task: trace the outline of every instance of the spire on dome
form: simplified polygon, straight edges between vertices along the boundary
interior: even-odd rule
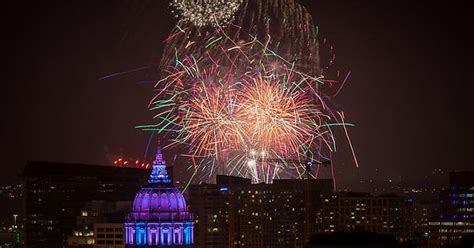
[[[165,164],[165,160],[164,162],[161,151],[161,146],[159,142],[157,149],[155,160],[156,161],[160,161],[164,164]]]
[[[150,183],[160,183],[167,184],[171,183],[171,181],[167,173],[165,159],[164,161],[162,155],[161,150],[161,146],[159,143],[158,146],[155,159],[152,166],[152,171],[150,177],[151,178],[147,181]]]

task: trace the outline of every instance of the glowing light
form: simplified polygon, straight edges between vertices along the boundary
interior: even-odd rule
[[[115,166],[120,167],[140,168],[148,168],[150,164],[142,161],[138,159],[131,158],[129,159],[123,158],[119,158],[114,160],[113,160],[112,164]]]
[[[252,159],[248,161],[247,164],[249,167],[255,167],[257,163],[255,159]]]
[[[184,20],[193,24],[198,27],[220,25],[224,25],[231,21],[235,13],[239,8],[243,1],[243,0],[174,0],[172,5],[178,12]]]

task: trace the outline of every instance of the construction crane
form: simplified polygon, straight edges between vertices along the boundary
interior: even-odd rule
[[[306,154],[306,160],[302,161],[303,160],[287,159],[276,159],[266,158],[262,159],[263,161],[268,162],[283,162],[289,164],[304,164],[305,166],[305,171],[306,179],[310,179],[311,175],[311,169],[313,164],[323,165],[325,167],[331,165],[331,160],[328,160],[320,161],[312,159],[311,153],[308,151]]]

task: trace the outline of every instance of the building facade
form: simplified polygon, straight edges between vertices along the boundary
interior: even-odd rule
[[[324,196],[321,206],[316,210],[317,214],[317,228],[316,233],[333,233],[338,231],[353,232],[359,232],[364,231],[382,234],[391,234],[401,241],[406,241],[412,239],[414,234],[414,206],[411,198],[393,195],[386,195],[374,196],[368,193],[341,192]]]
[[[215,184],[208,184],[192,185],[190,189],[190,202],[191,210],[196,216],[196,247],[302,247],[309,239],[316,229],[316,216],[313,210],[321,204],[321,194],[333,192],[332,181],[327,179],[315,180],[274,180],[272,184],[251,184],[251,179],[227,176],[217,176]]]
[[[25,191],[23,195],[25,204],[25,239],[27,247],[66,247],[68,238],[77,226],[77,216],[81,216],[86,204],[92,200],[115,201],[124,201],[132,199],[134,195],[148,175],[148,170],[129,168],[123,168],[103,166],[59,163],[32,161],[27,163],[21,176],[23,180]]]
[[[449,176],[449,187],[441,193],[439,203],[439,210],[438,212],[429,223],[430,233],[429,241],[432,246],[441,245],[460,242],[463,236],[474,236],[474,171],[464,171],[462,172],[451,172]]]
[[[303,247],[314,234],[331,234],[339,231],[354,232],[364,231],[395,236],[400,241],[412,240],[414,233],[414,207],[412,198],[393,195],[386,195],[374,196],[367,193],[334,193],[331,180],[324,179],[316,180],[274,180],[272,184],[252,184],[249,179],[225,176],[217,176],[216,184],[208,184],[192,185],[190,189],[190,205],[196,219],[196,247]]]
[[[167,173],[165,161],[163,159],[160,147],[158,147],[156,156],[148,184],[143,187],[136,193],[131,212],[127,215],[125,225],[125,237],[126,247],[172,246],[173,247],[190,246],[193,244],[194,230],[193,215],[188,210],[184,196],[178,189],[174,187]]]
[[[125,248],[125,238],[124,240],[125,227],[123,223],[94,223],[94,248]]]
[[[131,201],[121,201],[115,202],[98,200],[94,200],[86,203],[86,205],[81,211],[80,215],[76,217],[76,226],[68,237],[68,248],[84,248],[101,247],[106,247],[105,245],[113,247],[124,247],[124,236],[123,217],[130,209]],[[104,232],[115,232],[115,236],[110,233],[104,234]],[[105,228],[104,225],[113,226]],[[98,224],[100,228],[96,228]],[[115,226],[123,226],[120,228]]]

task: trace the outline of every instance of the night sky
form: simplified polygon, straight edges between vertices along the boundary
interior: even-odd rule
[[[122,153],[129,157],[142,158],[146,146],[148,134],[133,128],[136,124],[149,124],[152,116],[147,109],[147,102],[153,94],[152,84],[140,82],[154,77],[154,70],[133,73],[103,81],[96,79],[109,74],[152,64],[159,60],[164,40],[175,23],[166,0],[144,1],[55,1],[10,1],[3,9],[2,19],[3,31],[3,85],[1,133],[1,182],[14,182],[27,160],[39,160],[99,164],[107,164],[109,156]],[[346,139],[341,131],[337,137],[339,148],[334,160],[340,181],[354,181],[371,178],[388,179],[418,179],[435,168],[450,170],[473,169],[473,134],[471,121],[472,107],[471,77],[473,48],[472,29],[472,15],[466,1],[450,1],[438,4],[433,1],[370,1],[300,0],[308,9],[324,37],[335,46],[338,66],[342,69],[353,71],[350,80],[335,101],[345,110],[348,121],[355,123],[356,127],[348,129],[362,168],[356,170]]]

